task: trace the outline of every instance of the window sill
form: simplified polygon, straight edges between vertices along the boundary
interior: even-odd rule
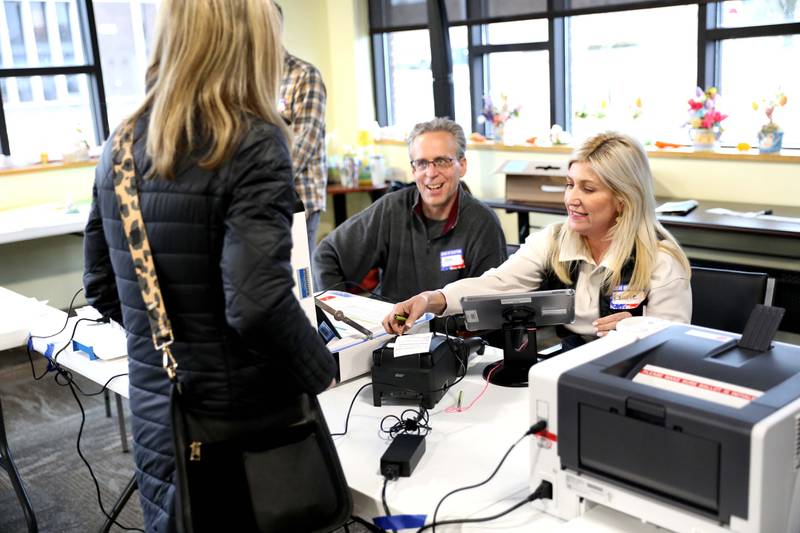
[[[93,158],[89,160],[66,163],[62,162],[52,162],[44,164],[36,164],[21,166],[0,167],[0,178],[7,176],[30,173],[35,173],[54,170],[60,170],[87,167],[93,167],[97,165],[97,158]]]
[[[689,147],[660,149],[652,147],[646,147],[647,155],[654,158],[668,158],[698,160],[769,162],[781,163],[800,164],[800,150],[784,150],[777,154],[759,154],[755,148],[743,152],[732,148],[725,148],[714,151],[696,151]],[[488,151],[521,152],[536,153],[571,154],[575,148],[570,146],[505,145],[497,144],[491,141],[484,142],[467,142],[468,149]],[[406,141],[390,140],[377,140],[376,145],[395,146],[406,146]]]

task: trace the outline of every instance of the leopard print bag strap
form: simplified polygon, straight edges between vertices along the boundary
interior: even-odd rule
[[[159,285],[148,238],[140,207],[138,186],[133,157],[133,137],[134,123],[131,121],[124,124],[114,137],[112,149],[113,161],[113,180],[122,223],[143,300],[145,304],[150,325],[155,349],[163,352],[163,362],[170,380],[175,381],[177,364],[169,347],[174,341],[173,332],[166,311]]]

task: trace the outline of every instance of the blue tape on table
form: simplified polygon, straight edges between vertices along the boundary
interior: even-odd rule
[[[89,357],[90,360],[96,360],[99,358],[95,354],[92,347],[82,344],[77,341],[73,340],[72,342],[73,346],[73,351],[80,351],[86,353]]]
[[[398,515],[374,517],[373,522],[376,526],[384,530],[417,529],[425,525],[425,522],[427,515],[422,514],[418,515]]]

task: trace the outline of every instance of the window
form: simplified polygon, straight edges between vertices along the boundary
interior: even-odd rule
[[[725,40],[721,42],[721,76],[720,85],[724,90],[726,109],[732,109],[730,118],[723,123],[725,127],[724,138],[730,145],[740,142],[756,145],[758,132],[767,121],[761,100],[771,98],[781,91],[789,96],[786,107],[775,109],[773,120],[784,129],[783,146],[800,147],[800,116],[796,99],[800,94],[800,70],[786,66],[795,63],[800,55],[800,35],[781,36]],[[760,104],[757,111],[752,109],[753,101]],[[749,65],[747,69],[740,68],[743,62]]]
[[[739,0],[721,2],[720,17],[720,27],[740,27],[779,24],[800,21],[800,3],[793,0]]]
[[[520,107],[519,116],[513,120],[509,120],[505,127],[504,139],[509,142],[521,142],[530,137],[539,135],[550,128],[550,111],[549,106],[550,96],[548,51],[533,51],[531,52],[510,52],[487,54],[488,72],[488,93],[495,104],[503,95],[507,96],[509,108]]]
[[[724,129],[722,140],[727,146],[744,142],[754,146],[758,143],[758,133],[768,120],[764,112],[763,100],[774,99],[781,91],[788,96],[787,106],[776,108],[772,120],[783,129],[783,148],[800,148],[800,115],[796,98],[800,93],[800,71],[792,67],[800,56],[800,3],[783,0],[745,0],[721,2],[712,14],[712,22],[708,31],[717,54],[711,57],[717,61],[708,69],[713,83],[718,85],[724,106],[723,110],[731,116],[723,122]],[[752,109],[753,102],[760,104],[757,111]]]
[[[83,142],[93,145],[101,143],[109,133],[109,121],[115,126],[126,115],[131,112],[144,95],[144,77],[149,49],[148,40],[152,34],[158,0],[0,0],[0,90],[2,94],[0,116],[0,150],[22,164],[37,160],[43,151],[53,158],[74,150],[76,144]],[[91,34],[96,34],[100,50],[85,50],[83,42],[92,42]],[[92,59],[100,55],[100,66]]]
[[[572,111],[570,129],[577,141],[600,131],[611,129],[631,133],[644,142],[659,140],[680,143],[687,143],[687,133],[680,128],[687,118],[686,101],[693,95],[696,82],[697,6],[679,6],[666,8],[586,15],[570,18],[568,26],[570,58],[569,63],[569,104]]]
[[[4,80],[11,89],[8,100],[4,91],[3,104],[5,115],[5,125],[13,151],[14,159],[23,162],[37,161],[41,152],[58,155],[75,149],[75,144],[84,141],[93,145],[95,137],[94,123],[88,96],[89,86],[88,74],[73,75],[78,90],[76,94],[68,93],[64,76],[39,77],[43,80],[49,80],[61,89],[57,99],[45,99],[43,91],[47,85],[39,84],[39,93],[29,101],[13,100],[15,93],[13,86],[37,87],[36,78],[12,77]]]
[[[385,34],[384,39],[385,61],[387,66],[386,85],[387,111],[389,118],[388,123],[408,132],[416,123],[431,119],[434,115],[434,106],[432,89],[431,57],[428,30],[412,30]],[[469,70],[465,27],[450,28],[456,113],[456,120],[462,124],[470,122],[471,112],[469,89]]]
[[[94,0],[95,16],[107,102],[109,124],[113,128],[138,107],[145,93],[144,79],[148,58],[148,47],[146,38],[155,26],[155,6],[152,2],[146,3],[141,0],[125,2],[102,0]]]
[[[755,136],[767,117],[752,110],[752,103],[781,91],[788,96],[788,104],[775,112],[775,120],[784,128],[783,148],[800,148],[800,70],[792,68],[800,55],[800,0],[677,1],[668,3],[645,0],[615,0],[601,3],[593,0],[447,0],[454,55],[454,83],[458,122],[491,135],[491,128],[478,122],[486,94],[494,101],[504,94],[512,107],[521,104],[520,117],[506,124],[506,137],[514,141],[531,136],[545,137],[550,124],[559,123],[579,139],[603,129],[617,129],[630,133],[646,143],[659,140],[689,145],[687,100],[693,96],[696,87],[716,87],[721,95],[721,110],[730,116],[723,124],[722,145],[756,144]],[[372,38],[403,33],[421,35],[408,48],[397,46],[395,58],[406,54],[428,59],[427,18],[424,0],[369,0]],[[414,84],[414,90],[393,91],[390,106],[396,109],[412,109],[419,115],[430,116],[434,105],[428,70],[424,82]],[[399,124],[398,113],[379,116],[382,125]],[[465,118],[466,94],[470,95],[472,125]],[[386,95],[382,84],[376,84],[378,108]],[[376,62],[375,75],[380,80],[386,63]],[[463,27],[467,45],[452,36]],[[464,58],[466,69],[455,70]]]

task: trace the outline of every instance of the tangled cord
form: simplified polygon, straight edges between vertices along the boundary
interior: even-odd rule
[[[381,432],[386,433],[393,440],[397,435],[407,433],[409,434],[426,435],[433,429],[429,426],[429,411],[420,405],[419,410],[409,409],[404,410],[399,417],[392,414],[385,416],[381,421],[380,426]],[[395,422],[387,428],[386,424]]]

